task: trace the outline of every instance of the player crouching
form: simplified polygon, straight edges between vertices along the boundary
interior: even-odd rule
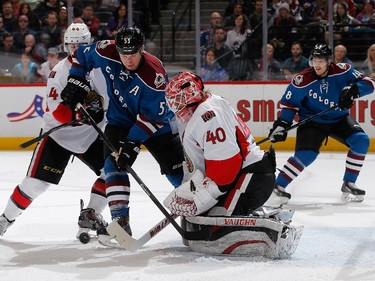
[[[185,153],[187,177],[188,179],[165,199],[164,204],[172,213],[186,217],[186,228],[190,231],[198,230],[202,228],[209,228],[210,235],[206,240],[192,241],[187,241],[190,248],[194,251],[217,254],[251,255],[262,255],[274,258],[280,258],[289,256],[295,251],[304,227],[295,227],[290,225],[293,212],[279,209],[270,211],[260,207],[266,202],[273,190],[275,183],[275,171],[276,163],[273,149],[267,152],[263,151],[257,146],[249,129],[238,116],[226,100],[205,90],[203,82],[200,77],[188,72],[183,72],[172,78],[166,89],[166,99],[170,108],[177,115],[177,125]]]

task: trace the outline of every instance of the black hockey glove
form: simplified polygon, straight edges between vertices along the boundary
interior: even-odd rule
[[[284,130],[289,127],[290,127],[292,123],[290,123],[279,118],[273,123],[273,125],[272,130],[271,128],[268,136],[271,141],[271,142],[275,143],[278,142],[282,142],[286,140],[287,136],[287,132],[285,131]]]
[[[83,104],[85,99],[88,94],[89,91],[91,90],[89,82],[83,78],[76,76],[73,75],[68,77],[68,81],[67,84],[61,93],[61,97],[64,102],[70,109],[74,110],[78,102]]]
[[[119,157],[116,160],[117,167],[121,170],[126,170],[126,163],[130,166],[132,166],[140,152],[140,146],[135,143],[135,142],[127,140],[123,141],[120,141]]]
[[[96,124],[100,123],[104,118],[104,114],[103,105],[104,101],[103,97],[98,94],[93,90],[94,91],[90,91],[85,99],[84,103],[84,107],[85,109],[94,120]],[[82,121],[77,123],[77,125],[87,124],[91,124],[87,118],[83,118],[83,120]],[[82,119],[83,114],[79,111],[75,112],[75,119]]]
[[[358,98],[359,97],[359,93],[357,84],[353,83],[343,88],[341,95],[339,99],[338,104],[339,108],[342,110],[350,109],[352,107],[354,99]]]

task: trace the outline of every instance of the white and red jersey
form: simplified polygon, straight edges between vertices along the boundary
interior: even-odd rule
[[[67,57],[59,62],[52,70],[47,80],[46,100],[47,106],[47,110],[43,117],[43,131],[47,131],[55,127],[71,120],[72,112],[69,108],[62,104],[61,92],[67,84],[67,78],[72,65],[70,57]],[[68,126],[51,133],[50,137],[64,148],[75,153],[84,153],[97,138],[98,134],[92,126],[88,125],[82,125],[80,126]],[[108,99],[106,94],[105,81],[100,69],[93,69],[90,74],[91,86],[93,90],[94,90],[104,98],[104,109],[106,109],[108,104]],[[99,127],[103,127],[105,123],[105,119],[99,124]]]
[[[221,185],[231,184],[241,169],[262,159],[264,152],[257,146],[249,129],[237,115],[228,102],[224,99],[218,96],[212,95],[199,105],[190,119],[187,124],[179,124],[179,131],[185,152],[186,161],[190,172],[199,169],[206,176],[214,180],[216,184]]]

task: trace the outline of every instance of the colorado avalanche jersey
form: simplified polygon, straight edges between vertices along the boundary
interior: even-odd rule
[[[46,99],[47,108],[43,118],[43,131],[47,131],[62,124],[61,122],[56,119],[56,113],[62,105],[61,92],[67,84],[67,78],[72,65],[71,59],[68,57],[60,61],[52,70],[47,80]],[[51,138],[64,148],[75,153],[84,153],[97,138],[98,134],[92,126],[88,125],[80,125],[82,126],[70,127],[65,127],[54,132],[50,136]],[[104,80],[101,73],[95,68],[90,75],[90,78],[94,78],[91,87],[98,93],[106,93],[102,87]],[[108,98],[104,95],[103,97],[105,102],[103,107],[105,108],[108,102]],[[100,126],[104,126],[105,120],[98,124]]]
[[[123,127],[129,129],[128,139],[136,142],[141,143],[148,139],[151,135],[164,133],[171,130],[167,119],[173,118],[173,114],[166,105],[165,94],[165,89],[167,81],[166,71],[161,62],[154,56],[144,51],[141,62],[141,64],[136,71],[130,71],[124,67],[121,61],[113,40],[103,40],[93,44],[79,47],[75,56],[76,62],[69,74],[81,76],[82,77],[89,71],[94,68],[100,68],[105,78],[105,83],[109,99],[109,106],[106,116],[108,120],[108,124]]]
[[[320,79],[317,78],[312,67],[294,76],[281,99],[280,104],[282,110],[280,118],[286,121],[291,122],[298,111],[300,121],[321,112],[331,107],[336,106],[341,95],[344,87],[352,83],[356,83],[359,90],[360,97],[370,94],[374,91],[374,81],[348,64],[338,64],[330,63],[327,77]],[[314,120],[315,122],[326,123],[334,123],[343,118],[349,114],[349,110],[342,110],[336,109]]]
[[[232,183],[240,170],[242,168],[261,160],[264,154],[255,143],[254,139],[245,123],[237,116],[233,109],[226,100],[213,94],[198,106],[191,118],[185,126],[179,125],[180,135],[184,148],[187,165],[190,173],[197,169],[201,171],[208,177],[215,181],[219,185],[224,185]]]

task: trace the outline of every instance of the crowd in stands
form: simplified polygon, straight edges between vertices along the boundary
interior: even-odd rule
[[[68,24],[68,12],[67,1],[51,0],[35,0],[31,1],[17,0],[0,0],[0,82],[11,82],[24,83],[45,82],[49,72],[58,61],[66,56],[63,45],[64,34]],[[73,0],[73,22],[84,22],[89,28],[94,42],[103,39],[113,39],[121,26],[128,26],[127,6],[128,0]],[[142,29],[146,37],[150,36],[150,23],[158,23],[160,14],[151,12],[165,7],[169,1],[133,0],[134,23]]]
[[[205,81],[220,81],[257,80],[262,79],[265,71],[269,80],[289,80],[297,73],[308,67],[309,49],[318,41],[328,41],[328,0],[269,0],[267,8],[268,43],[267,48],[267,69],[264,71],[263,46],[263,0],[230,0],[225,10],[212,11],[208,28],[202,28],[200,41],[201,49],[201,75]],[[12,81],[43,82],[45,78],[46,63],[50,68],[56,62],[51,56],[56,55],[59,60],[65,56],[63,45],[64,32],[68,25],[67,1],[49,0],[0,0],[0,77],[8,79],[12,77]],[[333,0],[334,39],[335,61],[349,63],[370,75],[375,67],[375,55],[371,51],[375,42],[375,0]],[[73,0],[73,21],[86,23],[90,30],[94,41],[115,38],[118,28],[122,26],[128,26],[128,0]],[[142,29],[147,38],[151,38],[151,24],[159,24],[160,10],[166,8],[169,1],[134,0],[132,6],[134,23]],[[356,42],[357,48],[368,49],[368,57],[361,59],[361,65],[358,65],[358,59],[351,61],[352,48],[346,40],[349,34],[360,34],[370,32],[370,38],[363,45]],[[315,27],[317,32],[311,33]],[[44,71],[40,70],[44,64]]]
[[[206,50],[214,50],[216,59],[213,61],[219,63],[214,68],[221,67],[227,75],[215,76],[207,76],[204,78],[216,81],[233,80],[255,80],[262,79],[265,72],[267,73],[267,80],[290,80],[297,73],[309,67],[308,59],[309,51],[306,46],[312,47],[316,41],[329,43],[329,29],[327,25],[329,8],[327,0],[268,0],[267,12],[268,44],[266,49],[268,66],[266,72],[263,65],[263,24],[263,0],[232,0],[224,11],[213,11],[210,21],[210,27],[201,32],[201,51],[203,64],[202,69],[202,74],[207,72]],[[351,42],[346,40],[351,34],[363,34],[359,32],[373,32],[368,35],[367,46],[358,46],[358,42],[353,41],[357,48],[362,48],[362,55],[368,47],[370,55],[371,44],[375,42],[375,0],[333,0],[333,10],[334,62],[339,63],[348,63],[367,73],[373,69],[369,55],[366,60],[362,59],[359,66],[354,64],[347,55],[348,51],[345,43]],[[316,34],[308,33],[315,28],[317,30]],[[215,32],[220,32],[220,36],[215,36]],[[324,35],[316,39],[319,34]]]

